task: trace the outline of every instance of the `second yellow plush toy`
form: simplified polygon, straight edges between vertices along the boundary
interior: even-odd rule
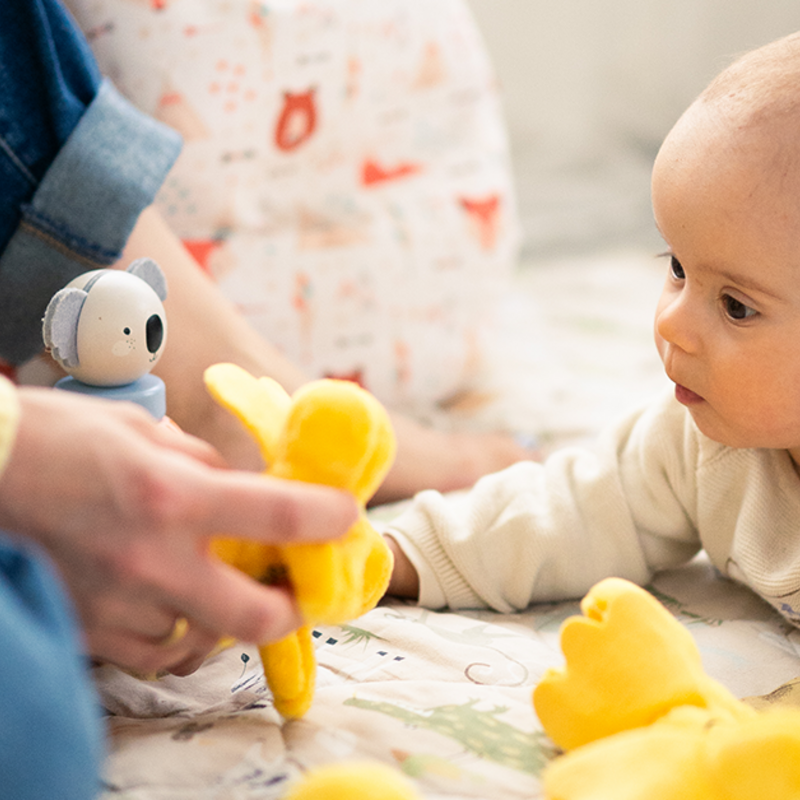
[[[545,730],[557,745],[570,752],[554,760],[544,772],[543,781],[547,800],[751,800],[756,797],[784,800],[800,799],[800,712],[788,709],[757,713],[704,673],[697,647],[687,630],[646,591],[626,581],[611,578],[596,585],[582,601],[583,615],[566,620],[561,635],[566,667],[548,671],[533,692],[534,706]]]
[[[421,800],[411,783],[398,771],[378,762],[367,761],[363,762],[344,762],[320,767],[308,773],[299,781],[292,785],[284,800]]]
[[[316,665],[311,637],[312,624],[341,624],[357,617],[374,607],[386,591],[392,568],[391,552],[366,518],[364,507],[390,468],[397,446],[387,412],[373,396],[350,381],[318,380],[303,386],[291,397],[271,378],[255,378],[234,364],[216,364],[205,371],[206,388],[219,403],[237,416],[257,441],[267,467],[265,473],[281,478],[328,485],[350,491],[363,509],[359,519],[342,539],[330,542],[276,546],[223,538],[213,541],[211,550],[219,557],[258,580],[270,583],[286,580],[291,584],[306,625],[280,641],[259,647],[265,673],[277,710],[285,717],[301,717],[313,700]]]

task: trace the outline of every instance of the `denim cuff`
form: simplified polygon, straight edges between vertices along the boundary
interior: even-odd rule
[[[107,79],[50,166],[29,204],[22,206],[22,219],[0,259],[0,358],[17,365],[42,351],[42,316],[51,297],[75,276],[89,270],[108,266],[117,261],[142,210],[151,204],[181,148],[181,138],[175,131],[145,115],[124,99]]]

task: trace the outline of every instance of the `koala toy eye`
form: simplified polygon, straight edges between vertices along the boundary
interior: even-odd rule
[[[157,314],[153,314],[148,319],[146,325],[146,336],[147,348],[150,353],[156,353],[162,344],[164,336],[164,327],[161,317]]]
[[[129,335],[130,335],[131,331],[129,327],[125,327],[123,330],[123,332],[126,336]]]

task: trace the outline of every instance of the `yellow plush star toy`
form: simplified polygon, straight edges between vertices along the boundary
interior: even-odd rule
[[[365,517],[365,505],[381,483],[393,460],[396,444],[386,409],[370,394],[350,381],[318,380],[303,386],[291,397],[271,378],[255,378],[234,364],[216,364],[205,371],[205,383],[212,396],[240,419],[259,445],[270,476],[334,486],[351,492],[361,507],[361,516],[342,539],[329,542],[273,546],[226,538],[216,539],[211,550],[219,557],[258,580],[270,583],[287,580],[293,588],[305,625],[281,641],[259,646],[267,683],[272,691],[276,709],[285,717],[301,717],[313,700],[316,665],[311,637],[312,624],[342,624],[372,609],[384,594],[391,576],[392,556],[384,542]]]
[[[745,800],[763,796],[775,800],[795,800],[800,797],[800,712],[790,709],[756,712],[703,672],[699,651],[687,630],[645,590],[617,578],[599,582],[582,601],[583,616],[570,617],[562,627],[561,638],[566,667],[547,671],[533,693],[534,706],[544,728],[553,741],[568,752],[551,763],[542,777],[548,800]]]

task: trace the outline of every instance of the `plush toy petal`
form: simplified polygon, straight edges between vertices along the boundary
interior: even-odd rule
[[[266,584],[273,584],[285,578],[285,570],[283,566],[278,548],[257,542],[226,538],[215,538],[210,545],[210,552],[218,558],[245,573],[252,578]]]
[[[390,549],[363,515],[350,529],[343,539],[336,542],[285,546],[283,556],[301,613],[305,619],[327,624],[339,624],[354,619],[373,607],[385,592],[391,572],[392,558]]]
[[[676,724],[661,723],[648,727],[623,732],[578,748],[554,760],[543,773],[542,781],[546,800],[713,800],[703,766],[703,726],[709,714],[693,706],[694,718],[677,720]]]
[[[719,800],[751,800],[755,798],[768,798],[772,800],[794,800],[800,796],[800,711],[793,709],[776,709],[759,714],[742,725],[722,727],[711,731],[708,750],[709,782],[717,788]]]
[[[685,705],[723,710],[732,717],[749,717],[752,712],[720,685],[705,675],[698,650],[689,632],[651,595],[628,581],[610,578],[596,585],[582,601],[583,617],[571,617],[562,626],[561,642],[566,661],[564,669],[547,671],[533,694],[534,707],[545,730],[557,745],[568,750],[618,732],[651,724],[675,707]]]
[[[387,413],[374,397],[351,382],[332,380],[319,380],[302,387],[292,396],[292,406],[281,441],[273,473],[280,477],[335,486],[350,491],[362,505],[371,497],[387,473],[395,453],[395,440]]]
[[[277,642],[264,645],[259,648],[266,679],[273,696],[274,703],[277,710],[284,718],[300,718],[306,713],[313,699],[316,675],[316,665],[310,628],[305,626]]]
[[[291,403],[289,395],[276,381],[267,377],[256,379],[245,370],[233,364],[221,363],[209,367],[204,374],[204,380],[208,391],[218,403],[233,413],[244,425],[259,445],[263,458],[267,464],[272,462],[279,437],[284,427]]]
[[[387,591],[392,573],[394,560],[391,552],[382,536],[378,535],[370,524],[370,547],[364,563],[363,576],[363,589],[360,606],[355,617],[360,616],[375,607]]]
[[[543,784],[547,800],[751,800],[762,797],[771,800],[794,800],[800,796],[800,712],[791,709],[755,714],[744,720],[716,718],[713,712],[692,705],[675,709],[653,725],[620,733],[576,749],[552,762],[543,773]]]
[[[349,762],[319,768],[310,772],[300,781],[291,788],[285,796],[286,800],[421,800],[410,782],[398,771],[377,762]]]

